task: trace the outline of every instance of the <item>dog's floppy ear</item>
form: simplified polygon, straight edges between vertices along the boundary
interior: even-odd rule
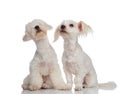
[[[58,26],[54,34],[54,41],[53,41],[54,43],[57,39],[58,41],[58,39],[60,35],[60,31]]]
[[[52,29],[52,26],[47,24],[48,23],[44,23],[45,29],[48,30]]]
[[[23,37],[23,41],[27,41],[31,40],[31,38],[26,32],[25,35]]]
[[[81,21],[78,23],[79,35],[86,35],[90,32],[92,31],[91,27],[82,21]]]

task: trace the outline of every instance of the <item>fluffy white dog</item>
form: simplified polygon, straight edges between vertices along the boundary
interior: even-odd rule
[[[78,36],[81,35],[86,35],[90,30],[91,32],[91,27],[86,24],[82,21],[81,21],[78,23],[71,20],[65,20],[60,24],[56,30],[54,38],[54,41],[56,41],[59,37],[60,34],[63,37],[64,41],[64,51],[62,59],[64,69],[65,75],[66,73],[67,84],[70,90],[72,87],[72,83],[73,85],[72,78],[72,74],[76,75],[75,76],[74,80],[75,86],[75,90],[80,90],[84,87],[97,87],[103,89],[114,89],[116,86],[114,82],[110,82],[102,84],[98,84],[97,77],[95,70],[92,64],[92,62],[89,56],[83,51],[81,47],[78,43]]]
[[[31,62],[30,65],[30,74],[24,79],[22,87],[24,88],[22,89],[37,90],[41,88],[47,88],[62,89],[66,89],[66,85],[63,80],[61,74],[61,72],[59,66],[57,62],[57,57],[55,52],[49,43],[47,36],[47,30],[51,29],[52,27],[43,21],[41,20],[33,20],[33,21],[27,24],[26,26],[26,30],[25,34],[23,38],[24,41],[27,41],[32,39],[35,42],[37,49],[35,53],[34,57]]]

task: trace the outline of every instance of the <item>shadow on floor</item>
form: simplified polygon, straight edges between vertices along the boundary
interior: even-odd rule
[[[84,89],[80,91],[73,91],[73,92],[69,90],[68,91],[66,90],[67,91],[62,90],[58,90],[48,89],[43,89],[35,91],[23,90],[21,94],[98,94],[98,89],[96,88],[87,88],[85,89]]]

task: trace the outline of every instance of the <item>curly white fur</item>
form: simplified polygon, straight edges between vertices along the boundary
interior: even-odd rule
[[[30,64],[30,74],[24,79],[22,87],[24,88],[22,89],[37,90],[41,88],[49,88],[62,89],[66,89],[66,85],[63,80],[61,74],[61,72],[59,66],[57,62],[57,57],[55,52],[49,43],[47,36],[47,30],[51,29],[51,26],[47,24],[41,20],[33,20],[33,21],[27,24],[26,26],[26,30],[25,34],[23,38],[24,41],[27,41],[31,39],[35,42],[37,49],[33,58]]]
[[[89,56],[83,51],[81,47],[78,43],[78,36],[81,35],[86,35],[91,29],[91,27],[86,24],[85,23],[81,21],[78,23],[75,22],[71,20],[66,20],[61,23],[56,30],[54,38],[55,38],[54,41],[56,41],[59,37],[60,34],[63,37],[64,41],[64,51],[62,59],[64,69],[65,75],[66,73],[67,85],[70,90],[72,87],[73,82],[72,81],[72,74],[76,75],[75,76],[74,80],[75,86],[75,90],[80,90],[84,87],[97,87],[103,89],[114,89],[116,86],[114,82],[112,82],[101,84],[98,85],[97,76],[94,68],[92,64],[92,62]]]

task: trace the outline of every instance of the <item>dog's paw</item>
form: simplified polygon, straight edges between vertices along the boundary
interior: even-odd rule
[[[29,85],[29,90],[33,91],[38,90],[42,87],[38,85]]]
[[[75,91],[79,91],[83,89],[83,86],[79,85],[76,85],[75,87]]]
[[[22,87],[24,90],[28,90],[28,85],[27,84],[23,84]]]
[[[43,90],[44,89],[49,89],[50,87],[48,84],[44,83],[42,85]]]
[[[83,89],[82,87],[77,87],[76,86],[75,91],[79,91]]]

